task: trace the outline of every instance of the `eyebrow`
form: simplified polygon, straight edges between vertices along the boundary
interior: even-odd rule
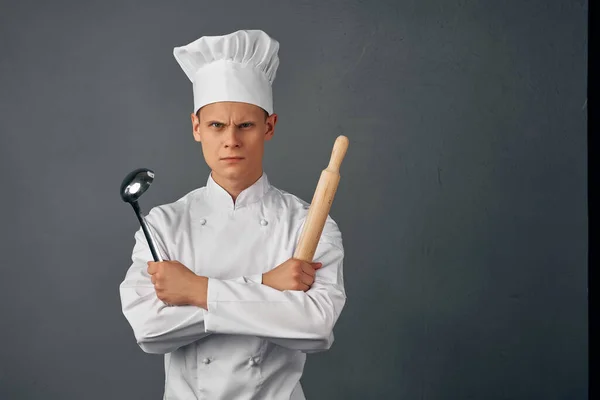
[[[235,125],[237,126],[245,124],[250,124],[255,125],[257,124],[256,120],[252,119],[247,119],[243,120]],[[221,124],[224,125],[228,125],[228,124],[217,119],[211,119],[209,120],[205,121],[206,125],[211,125],[215,123]]]
[[[254,123],[258,122],[256,118],[248,117],[250,118],[240,119],[239,125],[240,124],[247,123],[251,122]],[[217,118],[212,118],[210,119],[206,119],[207,122],[211,123],[216,122],[220,123],[224,123],[223,121]]]
[[[215,123],[222,124],[222,125],[226,125],[228,124],[220,120],[216,119],[208,119],[203,123],[207,126],[209,126]]]

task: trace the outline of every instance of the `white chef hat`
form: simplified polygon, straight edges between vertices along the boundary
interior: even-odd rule
[[[250,103],[261,107],[271,115],[273,111],[272,86],[279,63],[278,53],[279,43],[261,30],[241,30],[222,36],[204,36],[184,46],[174,48],[174,56],[177,61],[193,85],[194,113],[207,104],[222,101],[230,101]]]

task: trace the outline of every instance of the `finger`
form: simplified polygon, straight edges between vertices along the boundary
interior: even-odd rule
[[[315,270],[312,266],[312,265],[307,263],[302,265],[302,272],[308,275],[313,276],[315,275]]]
[[[319,269],[321,268],[323,264],[320,262],[313,262],[315,263],[311,263],[311,266],[315,269]]]
[[[158,271],[161,264],[160,262],[150,261],[149,263],[148,261],[148,266],[147,270],[150,275],[154,274]]]
[[[310,289],[310,285],[302,285],[302,289],[301,290],[305,292],[309,290]]]
[[[302,291],[307,291],[310,287],[310,285],[307,285],[301,282],[296,282],[298,283],[294,284],[294,289],[291,290],[295,290]]]
[[[303,273],[300,278],[301,282],[305,285],[311,286],[313,284],[314,280],[313,276]]]

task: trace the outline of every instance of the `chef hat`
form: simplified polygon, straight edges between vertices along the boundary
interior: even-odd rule
[[[204,36],[184,46],[174,48],[174,56],[177,61],[193,85],[194,113],[207,104],[222,101],[230,101],[250,103],[261,107],[271,115],[273,111],[272,86],[279,63],[278,55],[279,43],[260,30],[241,30],[222,36]]]

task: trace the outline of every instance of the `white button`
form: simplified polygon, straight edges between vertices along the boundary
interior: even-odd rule
[[[266,226],[268,223],[269,222],[264,219],[261,219],[260,223],[262,226]]]
[[[250,358],[249,362],[250,366],[256,366],[258,363],[259,359],[256,357],[252,357],[254,358]]]
[[[210,359],[208,358],[204,358],[202,362],[205,364],[209,364],[210,363]]]
[[[199,223],[202,225],[205,225],[206,224],[206,220],[204,219],[200,219]]]

